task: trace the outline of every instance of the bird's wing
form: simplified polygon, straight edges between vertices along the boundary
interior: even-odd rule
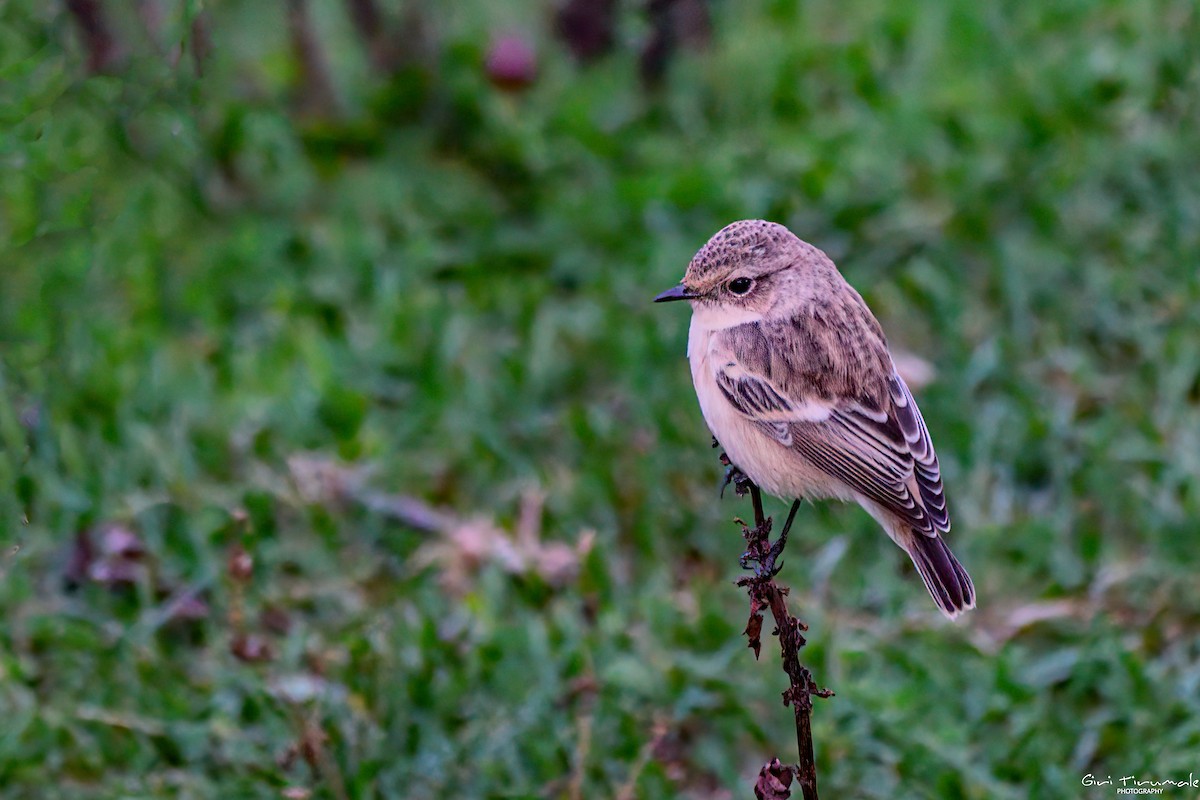
[[[949,530],[950,523],[937,458],[914,400],[902,379],[895,373],[888,379],[890,406],[878,410],[853,401],[837,403],[826,421],[793,423],[790,427],[790,446],[819,468],[900,517],[917,531],[930,535]]]
[[[921,498],[936,530],[944,532],[949,530],[950,522],[943,484],[940,473],[940,465],[928,431],[916,402],[908,387],[899,374],[894,372],[888,386],[893,400],[892,414],[904,437],[913,461],[914,473]]]
[[[938,461],[925,425],[910,391],[893,367],[884,345],[852,338],[834,343],[833,352],[815,352],[823,347],[822,336],[810,337],[807,354],[778,346],[778,338],[754,325],[731,331],[726,338],[729,357],[716,362],[717,385],[733,407],[760,426],[769,435],[854,491],[896,514],[916,530],[931,536],[950,528]],[[861,370],[844,368],[847,359],[853,368],[877,360],[879,369],[860,371],[877,377],[854,384],[853,374]],[[830,366],[843,382],[832,391],[827,379]],[[882,353],[847,353],[845,347],[877,351],[882,346]]]
[[[810,398],[798,397],[789,397],[786,388],[775,384],[769,377],[749,369],[735,358],[731,358],[719,365],[715,376],[718,387],[729,402],[743,414],[760,422],[789,423],[804,420],[817,420],[827,418],[830,412],[828,405]]]

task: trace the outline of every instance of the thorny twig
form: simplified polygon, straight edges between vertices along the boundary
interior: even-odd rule
[[[771,543],[772,519],[764,515],[760,490],[721,453],[721,462],[729,468],[725,484],[733,483],[738,496],[750,495],[754,510],[754,528],[739,520],[748,547],[741,560],[743,568],[753,569],[753,573],[738,580],[736,585],[747,588],[750,599],[750,614],[745,632],[757,659],[760,653],[763,610],[770,609],[776,625],[773,633],[779,637],[783,668],[789,678],[790,686],[783,694],[783,704],[792,706],[795,718],[799,763],[793,767],[781,764],[777,758],[764,764],[755,785],[755,794],[758,799],[781,800],[790,796],[790,785],[793,775],[800,786],[804,800],[818,800],[817,778],[811,727],[812,696],[830,698],[834,692],[817,686],[810,671],[799,662],[799,650],[807,643],[803,633],[808,627],[788,611],[786,600],[788,589],[780,586],[773,580],[779,568],[776,561],[786,543],[787,535],[799,505],[798,499],[793,505],[779,538]]]

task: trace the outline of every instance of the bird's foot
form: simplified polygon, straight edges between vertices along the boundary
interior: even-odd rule
[[[774,578],[782,569],[784,561],[780,560],[777,562],[778,553],[773,548],[766,557],[761,561],[756,569],[756,573],[759,577],[770,578]]]
[[[797,499],[793,504],[788,516],[778,538],[772,541],[770,537],[772,525],[769,517],[765,518],[759,526],[751,528],[739,519],[743,529],[743,535],[747,543],[747,549],[738,561],[744,570],[753,570],[755,580],[768,580],[773,578],[782,570],[783,562],[780,558],[786,546],[790,530],[801,502]]]
[[[771,518],[765,518],[761,524],[752,527],[739,517],[733,521],[741,526],[743,536],[746,542],[746,549],[739,558],[739,564],[742,569],[753,573],[753,577],[748,576],[743,580],[761,580],[772,576],[774,557],[771,553],[770,533],[772,524]]]
[[[786,531],[771,544],[768,551],[761,563],[764,573],[769,577],[773,577],[779,573],[783,565],[782,561],[776,562],[786,546],[787,538],[787,533]]]
[[[721,453],[720,458],[721,463],[726,466],[724,478],[719,491],[719,497],[723,498],[724,491],[730,484],[734,485],[735,494],[740,497],[747,495],[750,491],[751,481],[741,469],[732,464],[725,453]]]
[[[786,546],[790,530],[801,502],[798,498],[793,503],[788,516],[778,538],[774,542],[770,542],[767,552],[761,562],[767,577],[774,577],[782,568],[784,562],[780,561],[777,566],[776,561],[783,552]]]
[[[765,580],[773,578],[781,571],[784,562],[781,560],[777,561],[779,552],[770,550],[765,554],[748,551],[742,554],[739,560],[740,567],[744,570],[753,572],[753,578],[760,580]]]
[[[726,453],[722,451],[719,455],[719,462],[727,468],[718,495],[723,498],[724,490],[732,483],[735,488],[735,494],[740,497],[748,495],[753,485],[749,478],[740,468],[733,464]],[[720,444],[714,435],[711,444],[713,449],[719,448]]]

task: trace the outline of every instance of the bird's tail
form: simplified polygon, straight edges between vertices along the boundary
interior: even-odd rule
[[[910,531],[904,548],[912,560],[932,597],[944,614],[953,619],[962,612],[975,607],[975,591],[971,578],[940,536],[932,536],[916,531]]]

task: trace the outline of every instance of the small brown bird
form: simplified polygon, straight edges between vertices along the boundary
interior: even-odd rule
[[[704,419],[732,462],[757,486],[779,497],[855,501],[872,515],[912,560],[936,604],[951,619],[976,604],[972,580],[941,537],[951,528],[938,459],[916,402],[894,365],[881,327],[861,297],[822,251],[803,241],[779,224],[747,219],[722,228],[692,259],[681,284],[655,297],[656,302],[688,300],[694,308],[687,345],[693,380]]]

